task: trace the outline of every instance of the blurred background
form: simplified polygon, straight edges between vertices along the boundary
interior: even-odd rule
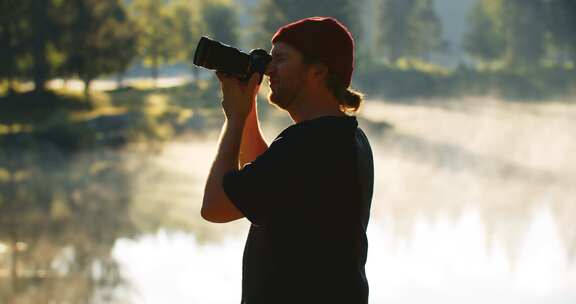
[[[357,56],[353,86],[366,94],[367,100],[358,117],[371,142],[375,160],[376,178],[370,225],[367,270],[370,286],[370,303],[527,303],[576,304],[576,5],[574,0],[136,0],[0,0],[0,303],[238,303],[240,298],[242,251],[250,223],[244,219],[227,224],[209,224],[200,217],[202,193],[223,120],[218,84],[212,72],[191,65],[197,41],[202,34],[247,51],[253,48],[270,49],[270,37],[279,26],[306,16],[332,15],[347,24],[355,36]],[[291,122],[287,115],[265,102],[269,88],[262,86],[258,109],[268,143]]]

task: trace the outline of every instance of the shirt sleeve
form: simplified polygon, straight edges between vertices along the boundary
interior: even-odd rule
[[[300,164],[297,160],[298,150],[302,148],[296,142],[287,140],[286,138],[279,137],[272,143],[268,149],[259,156],[252,162],[246,164],[241,170],[234,170],[226,173],[222,181],[224,191],[230,200],[244,215],[252,224],[258,225],[264,225],[274,211],[278,208],[280,204],[290,196],[289,189],[286,184],[290,179],[294,178]]]

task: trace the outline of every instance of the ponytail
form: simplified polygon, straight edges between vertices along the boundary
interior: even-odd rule
[[[344,86],[340,80],[331,73],[326,80],[326,85],[339,102],[341,110],[346,113],[354,113],[358,111],[364,100],[364,95],[361,93],[352,89],[344,87]]]
[[[350,114],[356,113],[358,111],[364,100],[364,95],[361,93],[352,89],[346,87],[340,79],[333,73],[329,71],[326,80],[326,86],[338,101],[340,106],[340,110],[345,113]],[[303,63],[307,65],[319,64],[323,64],[322,61],[315,57],[302,53]]]

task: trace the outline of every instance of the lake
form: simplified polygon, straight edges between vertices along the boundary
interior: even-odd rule
[[[519,303],[576,304],[576,103],[563,101],[539,103],[506,102],[489,98],[465,98],[461,100],[438,101],[431,100],[396,103],[369,100],[361,112],[359,122],[371,141],[375,163],[375,189],[368,232],[369,248],[366,270],[370,286],[370,303]],[[242,252],[249,225],[245,219],[226,224],[207,223],[199,215],[204,182],[216,149],[217,131],[199,133],[192,131],[151,150],[139,142],[119,150],[84,151],[67,157],[40,148],[23,158],[17,152],[4,153],[4,160],[18,159],[18,163],[6,162],[0,174],[0,181],[4,181],[0,199],[18,198],[2,217],[0,248],[0,303],[238,303],[240,298]],[[289,123],[284,114],[273,112],[264,119],[263,130],[269,143]],[[50,207],[42,207],[45,199],[51,199]]]

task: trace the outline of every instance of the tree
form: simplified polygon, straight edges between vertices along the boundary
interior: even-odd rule
[[[191,65],[195,78],[198,76],[196,72],[198,71],[192,64],[194,57],[196,46],[202,33],[206,32],[205,26],[202,20],[201,11],[197,1],[180,0],[172,3],[169,9],[169,15],[174,21],[175,29],[175,33],[178,38],[178,44],[176,56],[177,59],[186,62]]]
[[[27,76],[34,80],[35,91],[44,91],[47,80],[55,76],[78,76],[86,83],[86,92],[88,92],[90,81],[99,75],[123,70],[127,67],[135,53],[135,44],[136,34],[134,24],[130,22],[118,0],[105,0],[101,1],[91,0],[23,0],[16,2],[3,2],[0,7],[12,10],[13,14],[5,16],[0,14],[0,56],[1,69],[0,76],[10,80],[16,77]]]
[[[527,67],[537,65],[544,57],[546,53],[546,4],[545,0],[528,1],[514,0],[482,0],[478,4],[471,17],[472,29],[467,35],[465,46],[468,53],[477,58],[484,61],[501,61],[511,67]],[[542,20],[536,23],[535,20]]]
[[[134,0],[130,7],[133,14],[132,17],[138,25],[142,34],[138,38],[138,53],[143,60],[144,64],[151,67],[151,74],[155,85],[158,77],[160,65],[169,62],[176,58],[178,42],[178,37],[174,34],[176,27],[174,23],[174,19],[170,18],[167,6],[160,0]]]
[[[429,53],[440,49],[442,45],[441,32],[441,24],[434,10],[432,0],[384,0],[382,4],[381,22],[382,34],[379,40],[390,62],[396,62],[401,56],[423,57],[427,57]]]
[[[67,74],[77,75],[85,84],[84,89],[85,97],[89,94],[91,81],[101,75],[124,71],[136,55],[136,45],[138,34],[135,24],[130,20],[118,0],[68,0],[67,11],[67,29],[61,41],[61,47],[64,51],[66,59],[62,70]]]
[[[440,20],[435,11],[433,0],[421,0],[416,3],[416,7],[411,17],[412,21],[412,27],[414,34],[414,55],[425,58],[429,56],[431,52],[438,51],[442,49],[445,43],[442,39],[442,29]]]
[[[505,60],[508,65],[513,66],[532,66],[539,63],[545,55],[545,45],[546,26],[545,22],[535,22],[535,20],[545,19],[545,0],[530,1],[518,0],[504,0],[503,13],[502,17],[505,27],[506,40],[508,42]]]
[[[52,25],[50,18],[49,20],[48,12],[50,5],[49,0],[41,0],[37,1],[32,1],[30,18],[34,36],[32,43],[32,52],[34,60],[33,73],[33,77],[36,91],[41,91],[45,90],[45,84],[48,78],[49,69],[47,59],[46,57],[47,47],[52,37],[50,29]]]
[[[229,1],[224,0],[216,1],[197,0],[193,1],[185,0],[179,0],[169,4],[166,9],[167,15],[172,21],[177,46],[175,48],[177,52],[174,57],[187,63],[193,67],[193,73],[198,71],[192,64],[196,47],[201,36],[208,36],[223,43],[237,47],[238,41],[238,23],[237,8]]]
[[[550,34],[551,43],[560,63],[564,63],[569,61],[576,62],[576,36],[574,33],[574,29],[576,29],[576,1],[570,0],[550,0],[548,3],[548,7],[547,11],[548,17],[547,27]]]
[[[233,6],[230,2],[224,1],[217,2],[211,1],[203,1],[202,12],[203,20],[207,29],[208,33],[212,38],[224,43],[237,46],[238,42],[238,20],[236,12]]]
[[[471,30],[466,35],[464,41],[464,49],[473,57],[482,61],[489,62],[501,59],[504,55],[506,48],[506,38],[504,34],[504,25],[500,17],[502,14],[502,2],[499,0],[494,1],[479,1],[470,16]]]
[[[12,81],[23,73],[19,63],[25,55],[25,34],[30,32],[25,21],[23,22],[29,4],[24,1],[4,1],[0,3],[0,33],[0,79],[7,79],[10,93],[13,93]]]
[[[10,16],[8,23],[13,25],[8,27],[8,31],[16,30],[9,36],[11,51],[17,53],[17,57],[21,59],[27,57],[25,67],[20,67],[22,72],[31,76],[34,82],[34,90],[38,92],[46,90],[46,83],[49,77],[53,76],[59,64],[60,57],[56,48],[55,43],[58,39],[61,32],[58,26],[57,21],[60,16],[59,10],[62,6],[64,1],[51,0],[23,0],[18,4],[10,4],[14,1],[9,1],[2,5],[11,6],[17,10],[14,15]],[[14,43],[15,38],[18,42]]]

